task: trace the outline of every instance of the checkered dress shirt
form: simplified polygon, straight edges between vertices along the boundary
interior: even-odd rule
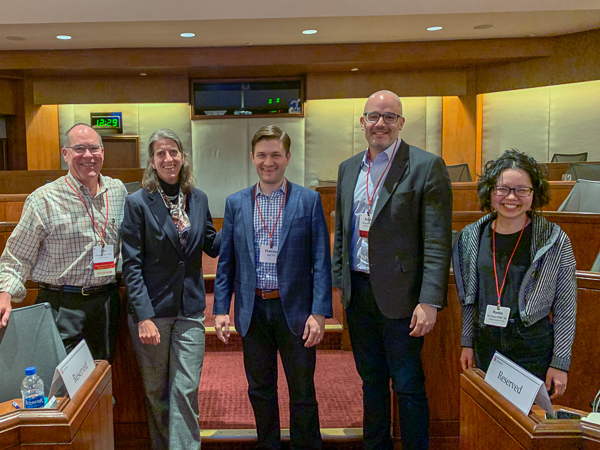
[[[269,196],[261,193],[259,184],[256,185],[257,192],[256,199],[257,205],[255,205],[253,215],[254,237],[254,244],[257,273],[257,289],[278,289],[277,272],[277,263],[260,263],[260,249],[261,245],[270,245],[271,239],[267,230],[272,231],[276,220],[277,220],[273,234],[273,246],[278,248],[281,228],[285,211],[285,201],[278,221],[277,218],[282,202],[285,196],[286,180],[284,180],[283,184]],[[265,224],[264,225],[258,210],[259,207]]]
[[[0,259],[0,291],[10,292],[15,302],[25,298],[26,290],[24,284],[27,279],[54,285],[97,286],[115,282],[115,276],[93,277],[93,247],[101,243],[100,237],[91,220],[90,213],[94,219],[99,230],[103,231],[106,220],[108,194],[108,221],[104,236],[105,244],[114,246],[115,264],[119,255],[119,234],[124,212],[124,204],[128,193],[120,180],[100,175],[100,185],[97,195],[92,198],[88,189],[78,181],[69,173],[53,182],[39,188],[27,197],[20,220],[8,240],[4,251]],[[86,206],[69,185],[78,191]]]

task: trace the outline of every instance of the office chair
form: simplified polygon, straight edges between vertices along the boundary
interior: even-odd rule
[[[582,180],[600,181],[600,163],[596,164],[590,163],[591,164],[571,163],[568,168],[566,173],[571,175],[572,180]]]
[[[579,212],[600,213],[600,182],[578,179],[568,196],[558,209],[558,211],[569,212]]]
[[[556,153],[552,156],[551,162],[583,162],[587,161],[588,152],[584,152],[582,153],[568,154],[564,154]]]
[[[125,186],[128,193],[129,194],[133,193],[140,189],[141,187],[140,182],[135,181],[137,182],[132,182],[124,183]]]
[[[451,182],[473,182],[469,169],[467,162],[462,164],[452,165],[447,166],[448,173],[450,178]]]
[[[0,393],[0,402],[21,397],[20,386],[25,375],[25,368],[35,365],[37,373],[43,380],[45,395],[48,394],[56,366],[66,357],[66,352],[55,323],[50,305],[46,303],[13,309],[6,327],[0,330],[0,366],[1,370]]]

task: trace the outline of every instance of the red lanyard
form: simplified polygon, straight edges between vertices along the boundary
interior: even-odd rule
[[[275,228],[277,224],[282,211],[287,193],[287,189],[284,187],[284,195],[280,207],[276,220],[271,231],[268,228],[260,210],[259,204],[257,200],[257,193],[259,186],[258,182],[255,188],[255,204],[261,218],[263,225],[267,232],[270,238],[270,247],[273,248],[274,242],[273,236],[275,231]],[[284,184],[286,185],[288,181],[284,180]]]
[[[369,198],[369,185],[370,163],[370,148],[367,152],[367,162],[368,170],[367,168],[366,187],[366,191],[368,207],[368,213],[370,212],[372,203],[380,183],[384,176],[390,164],[393,159],[398,146],[398,139],[397,137],[395,146],[392,154],[388,161],[388,162],[378,181],[372,196]]]
[[[77,191],[70,184],[66,178],[64,179],[69,186],[77,195],[83,204],[100,238],[101,242],[104,247],[105,244],[104,237],[108,222],[108,214],[109,198],[108,191],[106,191],[106,219],[104,229],[101,233],[93,217],[83,199]]]
[[[495,241],[496,234],[495,227],[492,227],[493,233],[493,263],[496,289],[498,298],[498,302],[497,303],[499,308],[501,301],[501,294],[503,290],[507,277],[508,271],[514,255],[519,244],[525,228],[527,224],[527,219],[526,219],[514,249],[511,255],[506,268],[502,285],[499,289],[498,286],[498,279],[496,263],[496,239]]]

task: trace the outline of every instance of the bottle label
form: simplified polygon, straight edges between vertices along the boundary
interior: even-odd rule
[[[23,403],[25,408],[43,408],[44,406],[44,396],[43,394],[40,394],[36,395],[28,396],[23,399]]]

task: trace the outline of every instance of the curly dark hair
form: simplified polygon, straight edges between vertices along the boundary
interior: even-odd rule
[[[502,171],[509,169],[520,169],[525,171],[529,176],[531,180],[533,188],[533,193],[532,210],[540,209],[550,201],[550,186],[547,180],[547,171],[545,167],[537,163],[534,158],[516,149],[511,149],[505,151],[500,157],[495,160],[488,161],[485,166],[483,175],[480,176],[477,187],[481,210],[485,212],[492,212],[491,201],[492,190],[496,185]]]

